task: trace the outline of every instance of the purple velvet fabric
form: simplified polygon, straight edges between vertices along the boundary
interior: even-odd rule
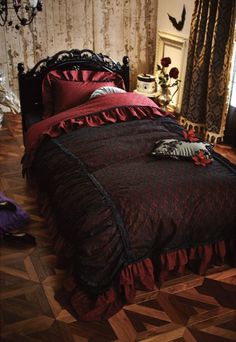
[[[6,201],[12,203],[16,206],[16,210],[14,211],[6,209],[2,206],[0,209],[0,235],[1,235],[14,229],[18,229],[22,227],[27,223],[29,222],[30,218],[29,214],[24,210],[13,200],[7,197],[1,192],[0,193],[0,202],[2,202]]]

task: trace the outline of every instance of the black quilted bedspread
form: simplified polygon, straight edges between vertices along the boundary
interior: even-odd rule
[[[150,256],[157,255],[169,251],[203,245],[234,237],[236,229],[236,167],[229,163],[217,154],[214,155],[214,161],[205,167],[196,165],[190,160],[157,159],[151,154],[156,140],[167,138],[181,138],[181,128],[172,119],[161,117],[154,120],[137,120],[111,124],[98,127],[85,127],[53,139],[45,140],[38,150],[33,165],[33,172],[39,191],[46,196],[59,233],[70,247],[70,259],[73,272],[80,283],[96,292],[108,287],[120,269],[125,265],[136,262]]]

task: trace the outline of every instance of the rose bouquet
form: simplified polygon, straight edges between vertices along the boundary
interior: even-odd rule
[[[168,73],[168,68],[171,64],[171,58],[169,57],[163,57],[160,63],[161,65],[157,64],[157,74],[158,72],[157,81],[158,83],[161,88],[161,94],[166,96],[167,98],[165,105],[172,101],[173,98],[179,88],[179,84],[182,80],[178,79],[179,73],[179,71],[177,67],[172,67]],[[174,88],[172,87],[176,87],[175,91],[171,95],[170,88]]]

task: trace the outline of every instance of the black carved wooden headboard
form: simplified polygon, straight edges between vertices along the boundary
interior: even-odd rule
[[[127,56],[123,56],[123,64],[116,62],[108,56],[85,49],[82,50],[74,49],[69,51],[65,50],[61,51],[50,57],[40,60],[31,70],[25,70],[25,67],[23,63],[18,63],[18,70],[19,92],[21,108],[23,132],[25,132],[33,123],[41,120],[43,112],[42,93],[42,82],[46,74],[52,70],[81,69],[116,72],[121,75],[124,81],[127,92],[129,89],[129,60]]]

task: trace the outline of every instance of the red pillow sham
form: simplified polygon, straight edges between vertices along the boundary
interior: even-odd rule
[[[125,90],[124,81],[120,75],[113,72],[105,71],[79,70],[51,70],[45,77],[42,84],[42,97],[44,109],[44,118],[49,117],[59,112],[80,104],[87,100],[86,88],[87,86],[91,96],[93,91],[102,86],[107,85],[115,86]],[[81,83],[86,83],[82,87]],[[89,83],[96,84],[90,86]],[[65,96],[65,99],[60,97]],[[57,81],[64,81],[63,83]],[[67,86],[69,90],[66,90]]]
[[[52,82],[53,104],[53,113],[56,114],[65,110],[81,104],[87,101],[92,93],[97,89],[103,86],[114,86],[114,82],[98,82],[100,81],[90,82],[86,81],[84,82],[66,81],[55,78]]]

